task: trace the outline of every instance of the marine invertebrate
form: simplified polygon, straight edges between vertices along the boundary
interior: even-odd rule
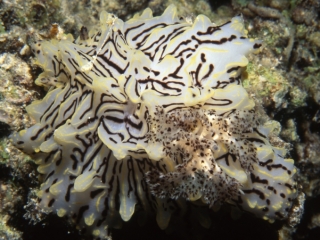
[[[158,225],[165,229],[176,209],[184,208],[186,198],[191,201],[200,200],[210,206],[226,202],[236,205],[266,219],[285,218],[296,194],[293,177],[296,171],[292,159],[284,159],[285,150],[271,146],[268,140],[269,129],[258,124],[253,110],[254,104],[241,85],[241,72],[248,62],[245,55],[259,48],[261,43],[247,38],[241,17],[236,17],[221,26],[216,26],[205,16],[199,15],[193,23],[177,16],[175,7],[170,5],[160,17],[153,17],[150,9],[125,22],[106,12],[101,13],[101,31],[88,33],[84,27],[81,31],[81,36],[74,43],[72,38],[35,42],[32,48],[37,58],[37,64],[45,70],[35,82],[50,89],[43,100],[32,103],[26,110],[38,122],[29,129],[11,135],[16,146],[33,157],[39,165],[38,171],[46,176],[39,193],[39,205],[44,209],[57,211],[58,216],[69,216],[82,228],[86,228],[96,236],[102,238],[108,235],[107,229],[121,225],[121,218],[125,221],[129,220],[135,211],[156,212]]]

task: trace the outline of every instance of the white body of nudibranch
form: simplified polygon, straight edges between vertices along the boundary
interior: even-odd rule
[[[56,212],[60,216],[69,216],[79,227],[88,229],[95,237],[108,238],[108,228],[121,226],[122,220],[128,221],[135,211],[155,212],[158,224],[163,229],[167,227],[171,216],[177,209],[186,207],[186,201],[201,201],[209,206],[226,202],[235,205],[260,217],[271,220],[285,218],[296,195],[295,183],[293,179],[296,170],[291,159],[285,159],[286,151],[272,146],[268,139],[269,129],[259,125],[255,119],[254,104],[241,84],[241,71],[248,63],[246,55],[260,47],[259,41],[248,39],[240,15],[220,26],[213,25],[207,17],[200,15],[191,23],[177,16],[175,7],[170,5],[160,17],[153,17],[150,8],[126,22],[104,12],[101,15],[101,26],[99,32],[89,32],[74,42],[69,36],[65,39],[35,42],[32,47],[37,59],[37,64],[44,70],[35,83],[51,88],[43,100],[33,102],[26,110],[38,122],[30,128],[12,135],[14,145],[33,157],[39,166],[38,171],[46,177],[38,194],[40,208]]]

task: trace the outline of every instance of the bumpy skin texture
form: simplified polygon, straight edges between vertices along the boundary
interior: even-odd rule
[[[37,41],[32,47],[37,59],[37,63],[44,71],[35,82],[50,89],[44,99],[33,103],[26,110],[38,122],[34,126],[13,135],[12,140],[17,147],[34,158],[39,166],[38,171],[46,176],[39,192],[39,205],[46,210],[55,211],[60,216],[68,216],[82,228],[88,229],[95,236],[103,238],[108,237],[108,228],[121,226],[121,218],[125,221],[129,220],[135,211],[156,212],[158,225],[163,229],[167,227],[171,216],[176,210],[185,208],[186,200],[202,202],[211,206],[225,202],[236,205],[261,217],[269,220],[285,218],[296,195],[295,183],[293,179],[296,170],[291,159],[285,159],[286,151],[271,146],[268,140],[270,129],[260,126],[255,119],[254,105],[241,85],[241,71],[247,64],[246,54],[260,47],[260,43],[247,38],[241,17],[236,17],[222,26],[214,26],[206,16],[199,15],[192,24],[177,16],[175,6],[169,6],[161,17],[153,17],[150,8],[125,23],[108,13],[101,13],[101,30],[94,33],[83,31],[80,38],[73,43],[71,36],[63,40]]]

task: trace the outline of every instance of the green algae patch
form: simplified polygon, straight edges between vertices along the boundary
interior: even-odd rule
[[[3,163],[4,163],[8,160],[10,156],[8,151],[5,149],[7,149],[7,145],[5,141],[1,140],[0,143],[0,164]]]
[[[247,67],[246,75],[247,74],[246,78],[243,82],[243,86],[255,94],[255,96],[263,98],[268,98],[272,99],[275,104],[276,108],[280,106],[283,101],[284,96],[288,93],[289,88],[289,84],[287,79],[283,75],[280,71],[272,68],[268,68],[260,65],[249,63]]]

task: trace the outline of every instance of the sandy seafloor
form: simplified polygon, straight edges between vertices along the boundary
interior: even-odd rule
[[[129,0],[125,1],[105,0],[81,0],[77,1],[59,0],[46,1],[34,0],[1,0],[0,5],[0,239],[22,239],[26,240],[55,239],[90,239],[90,237],[81,236],[75,228],[54,214],[46,216],[37,212],[35,194],[40,183],[35,163],[28,157],[13,147],[8,138],[12,132],[31,126],[33,123],[26,113],[25,107],[35,100],[43,98],[45,90],[35,85],[34,81],[42,70],[33,64],[33,56],[28,45],[28,36],[34,32],[49,36],[51,23],[58,23],[65,33],[72,33],[76,38],[79,34],[79,29],[84,25],[90,29],[98,24],[98,17],[101,10],[106,10],[125,20],[149,6],[157,16],[170,4],[174,3],[177,7],[180,15],[193,18],[199,14],[204,14],[217,24],[224,23],[237,14],[242,13],[250,37],[263,40],[262,51],[256,55],[249,55],[250,62],[245,73],[243,84],[256,104],[256,112],[260,121],[275,120],[279,122],[277,130],[280,138],[289,144],[282,143],[290,149],[290,156],[299,170],[297,175],[299,196],[296,202],[296,212],[286,221],[277,221],[272,224],[245,213],[236,212],[225,206],[217,212],[210,212],[211,224],[208,229],[195,224],[191,224],[187,217],[184,225],[180,225],[166,231],[160,230],[154,220],[141,227],[133,220],[124,224],[124,228],[113,231],[113,239],[229,239],[245,239],[249,240],[264,239],[320,239],[320,59],[320,0],[230,0],[226,1],[172,0]]]

